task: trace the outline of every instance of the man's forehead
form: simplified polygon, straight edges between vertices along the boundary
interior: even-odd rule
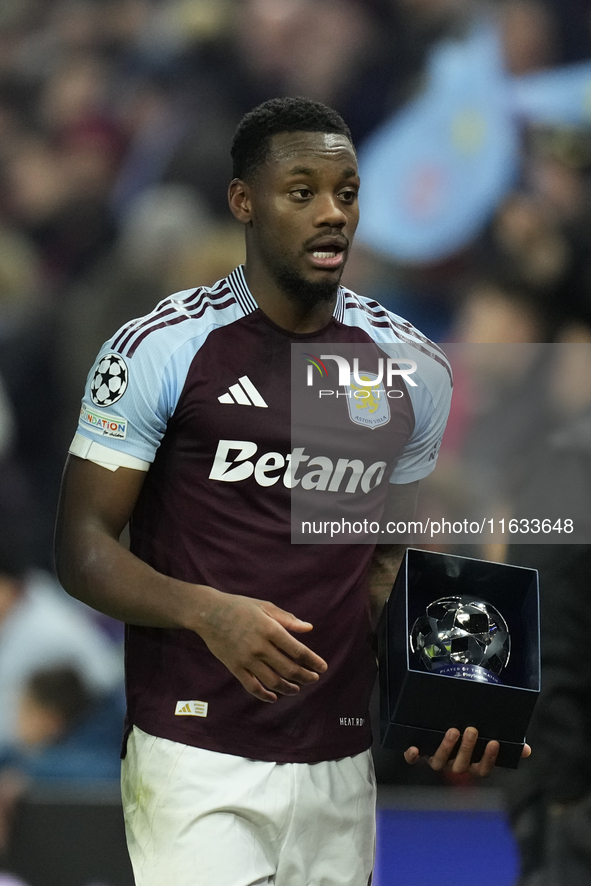
[[[356,157],[352,144],[345,135],[338,133],[332,133],[299,131],[297,132],[280,133],[273,136],[271,142],[271,149],[268,161],[275,165],[288,166],[292,165],[299,166],[310,165],[310,161],[319,160],[332,160],[340,162],[353,167],[356,171],[357,165]]]

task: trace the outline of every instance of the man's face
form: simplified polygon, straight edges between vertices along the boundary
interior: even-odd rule
[[[359,218],[358,201],[359,182],[356,157],[351,144],[345,136],[329,133],[294,132],[273,136],[269,158],[257,172],[251,187],[253,214],[253,241],[265,266],[286,294],[294,300],[310,306],[334,298],[342,275]]]

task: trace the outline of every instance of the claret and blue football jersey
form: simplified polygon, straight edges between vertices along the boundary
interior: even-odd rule
[[[290,544],[291,494],[295,487],[346,500],[352,484],[384,499],[389,483],[411,483],[432,471],[449,409],[452,376],[443,353],[403,319],[341,287],[332,319],[321,331],[299,335],[276,326],[258,307],[247,287],[242,267],[212,287],[181,292],[161,302],[151,314],[128,323],[104,345],[89,376],[71,453],[148,472],[130,524],[131,551],[162,573],[188,582],[210,585],[224,592],[268,600],[314,625],[313,631],[298,637],[328,662],[328,670],[317,683],[269,706],[250,695],[193,631],[126,626],[127,723],[154,735],[224,753],[277,762],[316,762],[360,753],[372,743],[367,711],[375,670],[369,613],[368,574],[374,546],[365,544]],[[338,472],[338,460],[330,464],[319,439],[314,451],[292,445],[290,414],[291,345],[298,342],[309,344],[309,353],[325,353],[324,343],[410,346],[422,360],[421,384],[404,387],[404,396],[391,403],[387,426],[362,431],[374,440],[375,452],[356,459],[362,469]]]

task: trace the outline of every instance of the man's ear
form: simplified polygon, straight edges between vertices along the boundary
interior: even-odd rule
[[[253,211],[250,187],[247,183],[240,179],[236,178],[230,182],[228,193],[228,200],[231,211],[237,220],[243,224],[247,224],[252,221],[253,215]]]

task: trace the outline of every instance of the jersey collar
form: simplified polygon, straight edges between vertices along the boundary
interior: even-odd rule
[[[229,286],[243,310],[245,315],[257,310],[258,306],[247,285],[244,273],[244,266],[240,265],[228,275],[227,280]]]
[[[244,270],[244,266],[240,265],[235,270],[231,272],[227,278],[229,286],[245,313],[248,314],[259,308],[256,302],[250,291],[245,278]],[[345,297],[343,288],[339,286],[337,296],[333,317],[339,322],[343,322],[345,306]]]

